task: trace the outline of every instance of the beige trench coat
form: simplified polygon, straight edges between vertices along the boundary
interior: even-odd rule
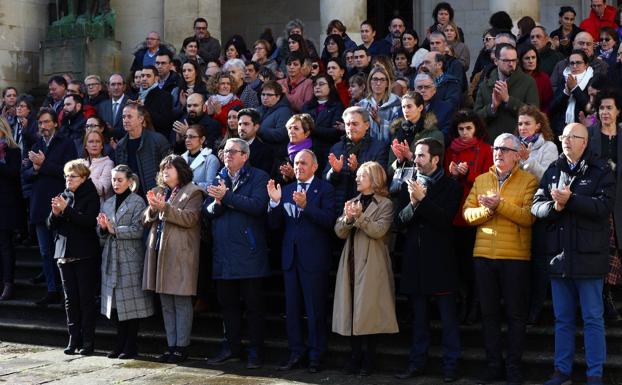
[[[143,289],[165,294],[187,296],[196,294],[198,274],[200,238],[200,218],[203,199],[203,190],[191,182],[180,189],[170,204],[166,204],[165,209],[159,213],[147,207],[143,215],[143,224],[151,226],[149,234],[145,259],[143,277]],[[155,251],[158,224],[164,220],[164,224],[161,236],[159,254]],[[162,188],[156,187],[153,192],[162,192]]]
[[[336,221],[335,230],[338,237],[346,240],[340,259],[336,281],[332,325],[332,331],[344,336],[386,333],[395,333],[399,331],[396,318],[394,280],[388,247],[389,232],[393,221],[393,205],[390,199],[375,194],[373,200],[363,214],[352,224],[348,224],[344,214]],[[348,254],[354,246],[354,295],[352,296],[350,281],[350,270],[348,264]],[[355,232],[353,243],[349,236],[351,231]]]

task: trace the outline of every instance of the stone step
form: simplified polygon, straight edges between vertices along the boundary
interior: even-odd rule
[[[41,345],[49,345],[61,348],[65,346],[67,341],[66,327],[54,323],[42,321],[25,321],[21,319],[2,318],[0,322],[0,339],[10,342],[35,343]],[[408,348],[389,345],[382,335],[378,350],[378,369],[383,372],[392,372],[402,369],[407,364]],[[528,378],[534,380],[546,378],[550,373],[553,360],[552,353],[529,351],[524,354],[525,374]],[[337,369],[343,366],[348,357],[349,347],[344,337],[330,336],[328,350],[325,356],[325,363],[328,368]],[[221,339],[218,335],[193,335],[190,351],[190,356],[200,360],[212,355],[218,351]],[[482,349],[464,348],[462,354],[461,372],[466,376],[478,376],[485,366],[485,354]],[[141,353],[151,355],[161,353],[166,345],[165,334],[161,331],[143,331],[139,333]],[[282,339],[267,338],[265,344],[265,366],[276,365],[287,356],[287,341]],[[102,351],[113,349],[115,330],[109,327],[98,327],[96,338],[96,347]],[[619,375],[622,371],[622,355],[609,354],[605,368],[606,373]],[[432,348],[429,353],[428,371],[440,373],[441,353],[440,348]],[[577,374],[585,370],[584,359],[578,356],[575,360]]]

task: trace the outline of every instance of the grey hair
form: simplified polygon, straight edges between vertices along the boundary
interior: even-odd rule
[[[520,146],[520,141],[515,135],[508,133],[503,133],[496,137],[494,141],[494,146],[502,145],[504,141],[509,140],[513,141],[512,142],[512,146],[514,150],[519,150]]]
[[[228,143],[237,144],[242,152],[250,156],[250,148],[248,143],[244,140],[240,138],[230,138],[225,142]]]
[[[345,120],[346,116],[350,115],[355,113],[360,115],[362,117],[363,121],[368,122],[370,121],[370,117],[369,113],[365,108],[358,106],[353,106],[344,110],[344,111],[341,118]]]
[[[223,66],[222,69],[223,72],[229,71],[232,67],[237,67],[244,72],[246,68],[246,66],[243,60],[236,58],[228,60]]]
[[[434,82],[434,80],[430,74],[428,73],[419,73],[415,78],[415,83],[420,80],[430,80]],[[435,84],[434,84],[435,86],[437,85]]]
[[[304,24],[301,19],[296,18],[291,20],[286,24],[285,30],[287,35],[289,35],[291,30],[295,28],[298,28],[302,31],[304,31]]]
[[[126,178],[132,181],[129,187],[131,192],[136,192],[138,188],[139,184],[139,179],[137,174],[133,172],[129,166],[124,164],[120,164],[115,167],[111,170],[111,175],[116,172],[120,172],[124,174]]]
[[[312,158],[314,164],[318,164],[317,156],[316,156],[312,150],[308,149],[303,149],[296,154],[296,157],[298,157],[298,155],[304,153],[309,154]]]
[[[500,33],[498,33],[495,37],[495,44],[500,44],[499,40],[503,38],[505,38],[508,40],[508,44],[512,45],[512,46],[516,47],[516,39],[512,34],[504,32]]]
[[[430,36],[435,36],[442,37],[445,42],[447,42],[447,38],[444,32],[440,31],[435,31],[430,33]]]

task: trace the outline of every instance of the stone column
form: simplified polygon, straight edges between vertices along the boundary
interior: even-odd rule
[[[505,11],[510,15],[515,25],[518,20],[524,16],[530,16],[538,23],[540,20],[540,0],[521,0],[517,1],[499,0],[489,0],[490,14],[499,11]]]
[[[321,34],[320,47],[324,47],[322,45],[326,36],[326,28],[329,22],[334,19],[338,19],[342,21],[346,27],[348,36],[358,44],[362,43],[360,36],[360,23],[367,18],[367,0],[344,0],[340,1],[330,0],[320,0],[320,28]]]
[[[48,0],[24,0],[20,1],[0,1],[0,88],[11,86],[17,87],[19,93],[26,92],[38,85],[39,76],[40,42],[45,39],[46,26],[48,25]]]
[[[116,14],[115,39],[122,42],[122,48],[121,73],[127,73],[133,61],[133,54],[139,44],[143,43],[148,33],[152,31],[158,32],[164,40],[163,10],[164,10],[163,4],[164,0],[134,1],[115,0],[111,0],[111,6]]]
[[[211,36],[219,40],[223,44],[221,37],[221,0],[163,0],[164,6],[164,37],[166,41],[174,45],[178,52],[181,48],[182,43],[185,38],[194,34],[193,21],[198,17],[202,17],[206,19],[208,23],[208,29]]]

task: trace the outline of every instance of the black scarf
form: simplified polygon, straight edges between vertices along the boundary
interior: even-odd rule
[[[444,175],[444,171],[442,167],[437,167],[437,169],[430,175],[426,175],[421,173],[417,173],[417,181],[424,186],[424,187],[429,188],[438,182]]]

